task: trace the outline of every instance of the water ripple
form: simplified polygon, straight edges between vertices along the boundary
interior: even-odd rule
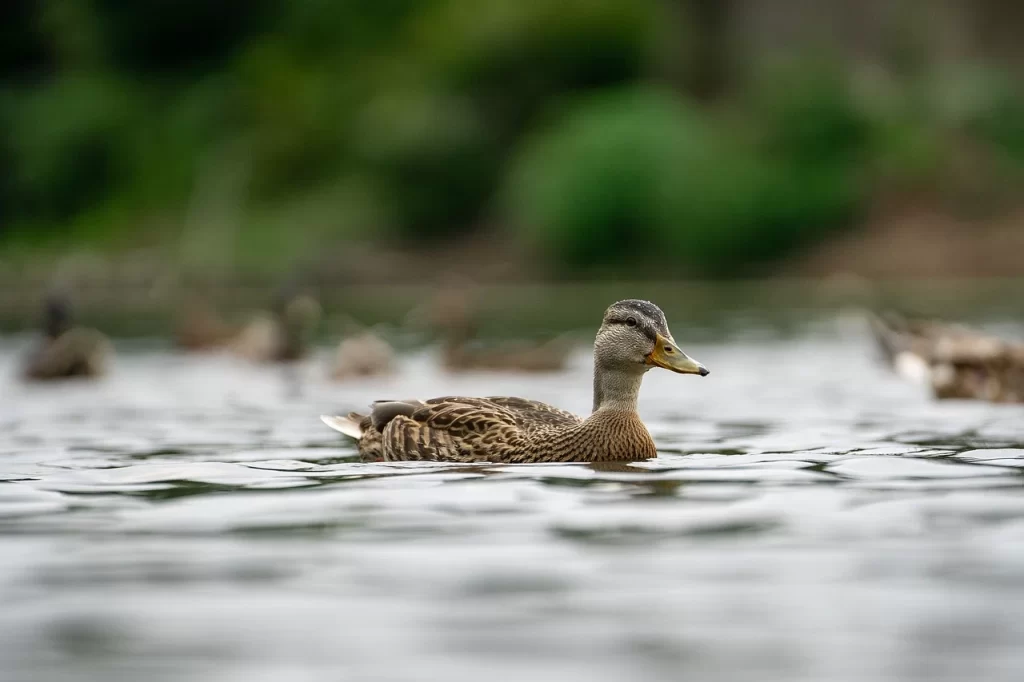
[[[301,367],[302,393],[294,395],[281,374],[217,357],[191,358],[145,349],[122,353],[110,379],[64,388],[25,386],[11,379],[19,347],[0,347],[0,390],[4,396],[0,444],[0,592],[0,653],[10,679],[390,680],[435,678],[586,679],[1016,680],[1024,664],[1024,412],[1021,407],[935,402],[872,363],[865,339],[817,333],[785,342],[762,339],[687,348],[715,370],[707,380],[650,373],[639,406],[661,450],[657,460],[617,465],[363,464],[352,447],[321,426],[318,413],[359,408],[380,395],[522,394],[585,413],[590,402],[586,353],[563,376],[444,376],[427,355],[410,358],[398,378],[333,385],[324,380],[322,358]]]

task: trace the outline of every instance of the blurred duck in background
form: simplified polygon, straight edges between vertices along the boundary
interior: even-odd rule
[[[74,326],[71,303],[66,294],[56,292],[50,294],[45,301],[43,319],[43,337],[27,358],[23,371],[24,378],[28,380],[50,380],[81,377],[98,377],[106,371],[112,351],[112,345],[105,335],[94,329]]]
[[[493,371],[538,373],[560,371],[565,369],[573,344],[569,337],[562,336],[542,341],[517,340],[486,344],[477,339],[478,306],[475,294],[469,281],[449,279],[429,301],[411,313],[410,318],[414,323],[426,326],[441,336],[441,365],[450,372]]]
[[[370,329],[363,328],[353,320],[347,320],[345,324],[345,333],[334,354],[330,370],[331,378],[338,381],[355,378],[387,375],[393,373],[395,368],[395,359],[394,350],[388,342]]]
[[[239,331],[226,322],[208,298],[193,294],[186,297],[178,307],[174,338],[175,346],[185,351],[198,352],[215,350],[223,348],[229,344]]]
[[[1024,343],[1005,340],[963,326],[931,320],[909,319],[896,313],[890,312],[870,317],[872,331],[884,358],[898,374],[929,386],[937,399],[973,399],[1007,403],[1024,403]]]
[[[450,372],[481,371],[524,372],[529,373],[559,372],[566,368],[572,345],[570,339],[563,337],[537,342],[523,340],[507,341],[489,345],[475,341],[472,326],[451,329],[442,346],[442,366]]]
[[[254,362],[264,363],[293,362],[306,357],[321,318],[321,306],[313,295],[288,286],[278,298],[272,313],[258,313],[232,340],[229,347],[237,355]]]

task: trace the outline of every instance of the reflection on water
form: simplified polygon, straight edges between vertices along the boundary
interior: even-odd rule
[[[299,394],[283,374],[217,357],[182,357],[155,348],[123,348],[114,374],[100,384],[22,386],[11,377],[22,341],[0,347],[0,600],[0,654],[6,679],[299,680],[501,679],[1018,680],[1024,666],[1024,407],[934,402],[875,365],[860,328],[816,326],[784,342],[767,335],[706,345],[681,342],[714,372],[706,379],[649,373],[640,406],[661,451],[657,460],[625,466],[364,464],[316,418],[322,412],[361,407],[372,398],[467,394],[521,394],[585,413],[590,405],[589,357],[583,348],[566,374],[536,377],[439,374],[429,354],[409,359],[402,373],[383,381],[332,385],[323,380],[326,357],[302,367]]]

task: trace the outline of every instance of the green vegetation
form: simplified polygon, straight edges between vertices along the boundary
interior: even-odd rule
[[[567,114],[562,122],[535,142],[514,170],[509,201],[513,223],[528,228],[530,238],[557,258],[578,266],[643,263],[654,260],[677,271],[724,275],[738,267],[778,256],[848,219],[862,198],[848,150],[831,159],[837,145],[827,145],[790,119],[806,116],[798,107],[783,115],[781,125],[771,128],[772,140],[762,146],[737,142],[729,132],[715,127],[699,111],[661,90],[628,90],[598,97]]]
[[[687,45],[700,30],[694,2],[659,0],[350,0],[164,1],[140,4],[119,0],[11,0],[0,31],[0,251],[152,248],[191,268],[281,269],[350,240],[420,245],[491,228],[497,222],[560,266],[636,268],[653,262],[670,272],[729,275],[785,255],[851,222],[880,192],[934,183],[968,138],[993,160],[980,174],[1018,173],[1024,166],[1024,89],[993,71],[955,99],[973,104],[949,117],[938,102],[949,81],[914,67],[913,84],[894,80],[881,90],[859,89],[845,63],[800,53],[780,69],[745,63],[713,101],[696,101],[679,80],[703,81],[688,70],[713,61],[715,45],[702,43],[692,65]]]

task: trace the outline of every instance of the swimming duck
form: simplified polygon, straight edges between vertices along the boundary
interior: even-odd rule
[[[277,303],[272,314],[260,313],[247,323],[229,345],[234,353],[251,361],[263,363],[296,361],[306,356],[321,315],[321,307],[315,298],[307,293],[282,296]]]
[[[873,333],[884,358],[900,375],[929,385],[936,399],[977,399],[995,402],[1024,402],[1024,343],[1007,341],[963,326],[929,320],[909,319],[894,313],[871,315],[870,322]]]
[[[322,310],[318,301],[311,294],[300,294],[281,301],[275,311],[279,337],[274,360],[287,362],[301,359],[307,355],[321,317]]]
[[[177,312],[174,342],[178,348],[188,351],[208,351],[224,347],[229,344],[236,334],[236,330],[224,320],[209,300],[198,296],[190,296],[181,303]]]
[[[441,364],[449,372],[484,371],[524,372],[531,373],[556,372],[565,369],[573,343],[569,337],[559,337],[539,342],[520,340],[503,342],[491,345],[484,345],[473,342],[474,335],[468,323],[464,328],[450,328],[441,348]]]
[[[104,373],[112,350],[109,340],[101,333],[94,329],[73,326],[72,312],[69,300],[63,294],[51,294],[45,302],[43,327],[44,337],[27,359],[23,372],[24,378],[28,380],[48,380],[78,377],[95,377]]]
[[[446,284],[422,310],[413,311],[412,317],[423,316],[428,325],[442,334],[441,365],[450,372],[485,371],[526,372],[534,373],[562,371],[566,367],[573,345],[572,339],[564,336],[538,342],[521,340],[484,344],[477,341],[475,296],[469,284],[463,280],[453,279]]]
[[[467,462],[482,461],[512,463],[588,461],[632,461],[656,457],[655,443],[637,413],[637,399],[644,374],[654,366],[685,374],[708,375],[708,369],[681,351],[670,333],[663,312],[651,302],[627,299],[613,304],[606,311],[594,343],[593,411],[586,419],[547,404],[515,397],[445,397],[424,401],[379,401],[373,404],[370,415],[321,416],[328,426],[358,440],[359,452],[365,460],[422,460]]]
[[[394,353],[392,347],[382,338],[370,330],[355,330],[347,335],[339,344],[335,352],[330,372],[331,377],[336,380],[342,380],[357,377],[377,376],[391,373],[394,369]]]

